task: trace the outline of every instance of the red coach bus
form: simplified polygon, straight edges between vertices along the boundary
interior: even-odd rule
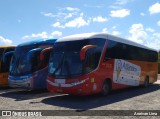
[[[146,87],[151,83],[157,82],[158,66],[158,53],[157,51],[142,45],[135,43],[134,42],[117,37],[108,34],[100,33],[95,34],[91,33],[87,34],[80,34],[69,36],[59,39],[55,43],[55,45],[50,57],[49,64],[49,71],[47,81],[47,87],[49,91],[54,92],[69,94],[76,95],[88,95],[97,93],[101,93],[103,95],[107,95],[110,90],[125,88],[131,86],[137,86],[142,85]]]

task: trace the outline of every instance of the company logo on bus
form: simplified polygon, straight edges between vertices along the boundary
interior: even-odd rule
[[[118,71],[125,70],[130,71],[137,72],[139,68],[137,68],[137,65],[132,64],[123,60],[117,60],[116,65],[116,70]]]
[[[115,59],[114,68],[113,81],[116,83],[124,84],[129,85],[139,85],[140,76],[141,72],[141,67],[137,65],[127,61],[119,59]]]

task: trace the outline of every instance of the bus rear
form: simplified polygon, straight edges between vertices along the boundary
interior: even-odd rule
[[[13,51],[14,53],[15,46],[3,46],[5,47],[0,47],[0,84],[1,88],[3,86],[8,86],[8,75],[9,69],[11,58],[13,55]]]
[[[112,90],[124,88],[132,86],[137,86],[141,85],[148,86],[149,83],[154,83],[157,79],[157,51],[147,50],[147,48],[135,43],[119,38],[106,34],[83,34],[79,35],[75,35],[63,38],[56,41],[53,51],[51,54],[49,62],[49,71],[47,79],[47,89],[52,92],[55,92],[76,95],[88,95],[97,93],[101,93],[103,95],[107,95],[111,89]]]
[[[30,90],[41,89],[45,89],[46,87],[46,78],[48,70],[48,62],[51,50],[53,47],[55,40],[56,39],[52,39],[50,40],[42,40],[29,42],[18,45],[13,56],[10,67],[9,76],[8,81],[9,79],[9,86],[15,88],[20,88]]]

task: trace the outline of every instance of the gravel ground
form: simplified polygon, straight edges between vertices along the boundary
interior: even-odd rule
[[[62,118],[70,119],[77,118],[85,118],[89,119],[96,118],[100,119],[103,118],[117,119],[122,118],[122,119],[126,118],[126,119],[129,117],[128,116],[123,117],[121,116],[99,116],[101,117],[95,116],[75,116],[76,115],[82,113],[87,114],[85,113],[89,110],[97,110],[99,111],[89,112],[91,115],[95,115],[99,114],[100,115],[104,113],[103,111],[101,113],[101,110],[149,110],[153,111],[154,110],[159,110],[160,113],[160,74],[159,76],[159,80],[155,83],[147,88],[138,87],[125,89],[116,91],[112,91],[107,97],[102,97],[98,95],[79,97],[67,95],[54,94],[46,91],[45,90],[35,91],[31,91],[33,92],[18,90],[19,89],[1,88],[0,91],[0,110],[64,110],[62,111],[54,112],[50,112],[50,114],[52,113],[61,114],[66,111],[70,110],[72,111],[66,113],[74,116],[53,116],[55,117],[54,118]],[[130,119],[131,118],[146,118],[145,116],[129,116]],[[147,118],[154,118],[159,118],[156,116],[147,116]],[[40,118],[53,118],[53,117],[42,117]],[[6,117],[0,117],[1,118],[6,118]],[[39,117],[35,117],[33,118],[38,118],[39,119]],[[22,118],[23,117],[18,117],[18,118]],[[29,117],[24,117],[27,118],[31,118]],[[7,118],[11,118],[12,117],[8,117]]]

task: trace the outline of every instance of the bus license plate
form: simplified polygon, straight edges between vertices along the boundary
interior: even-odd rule
[[[65,79],[55,79],[55,83],[61,84],[65,84]]]

